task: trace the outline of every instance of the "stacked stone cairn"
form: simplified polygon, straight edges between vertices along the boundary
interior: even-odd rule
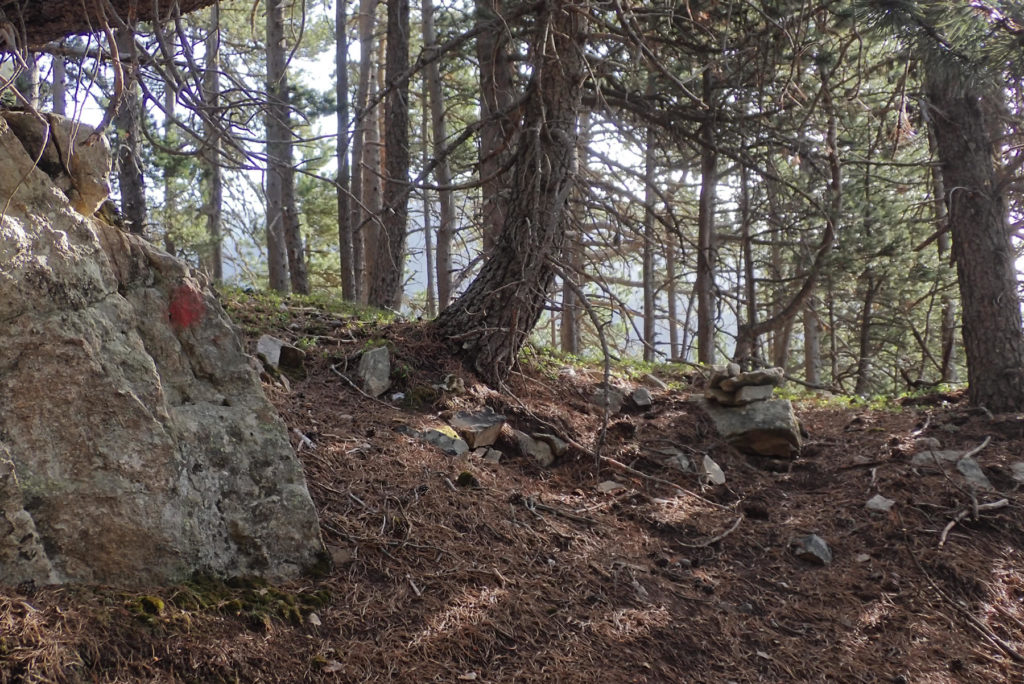
[[[784,384],[784,369],[778,367],[742,372],[739,365],[734,362],[723,366],[714,366],[707,386],[704,392],[705,397],[709,400],[728,407],[743,406],[751,403],[770,399],[775,388]]]

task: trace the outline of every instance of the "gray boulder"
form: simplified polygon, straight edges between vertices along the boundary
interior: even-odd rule
[[[710,416],[720,435],[740,451],[757,455],[780,458],[794,458],[799,452],[801,441],[799,425],[790,400],[769,400],[752,403],[739,407],[726,407],[698,397],[695,402]]]
[[[653,399],[649,390],[644,387],[639,387],[630,394],[630,399],[635,406],[639,408],[650,408],[653,404]]]
[[[80,213],[95,204],[95,184],[66,192],[38,167],[5,121],[0,119],[0,199],[7,206],[0,223],[0,456],[0,511],[12,530],[0,541],[0,581],[82,581],[124,585],[182,580],[197,570],[222,575],[258,574],[273,580],[293,577],[323,557],[316,513],[284,426],[263,393],[251,358],[244,353],[239,336],[201,276],[144,240]],[[108,157],[89,168],[75,168],[75,178],[107,178]],[[18,552],[13,553],[13,535],[20,533]]]

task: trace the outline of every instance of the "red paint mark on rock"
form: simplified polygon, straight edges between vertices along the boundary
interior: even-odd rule
[[[179,328],[186,328],[190,327],[202,319],[206,309],[201,293],[189,284],[182,284],[172,293],[169,308],[169,317],[172,324]]]

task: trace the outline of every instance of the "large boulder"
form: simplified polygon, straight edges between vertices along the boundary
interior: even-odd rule
[[[736,448],[746,453],[777,458],[791,458],[797,455],[801,446],[800,427],[789,400],[772,400],[760,401],[740,406],[724,406],[704,398],[698,398],[694,401],[710,416],[720,435]]]
[[[125,584],[173,581],[199,571],[223,575],[258,574],[274,580],[295,576],[321,559],[322,547],[315,510],[283,424],[263,393],[252,360],[244,352],[237,333],[204,280],[183,263],[142,240],[73,210],[70,197],[37,167],[6,121],[0,123],[0,284],[0,540],[0,581],[80,581]],[[8,532],[7,527],[25,531],[21,539]]]

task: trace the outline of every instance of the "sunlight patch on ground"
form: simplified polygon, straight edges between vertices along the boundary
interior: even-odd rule
[[[617,609],[603,615],[600,619],[593,622],[588,625],[595,633],[604,636],[623,637],[634,638],[647,635],[654,629],[668,625],[671,621],[671,617],[667,609],[663,606],[656,606],[645,609]]]
[[[488,612],[507,596],[508,590],[495,587],[485,587],[475,591],[467,589],[460,597],[454,598],[450,607],[434,616],[429,622],[426,628],[413,638],[409,646],[414,647],[435,639],[446,636],[466,626],[480,624]]]

